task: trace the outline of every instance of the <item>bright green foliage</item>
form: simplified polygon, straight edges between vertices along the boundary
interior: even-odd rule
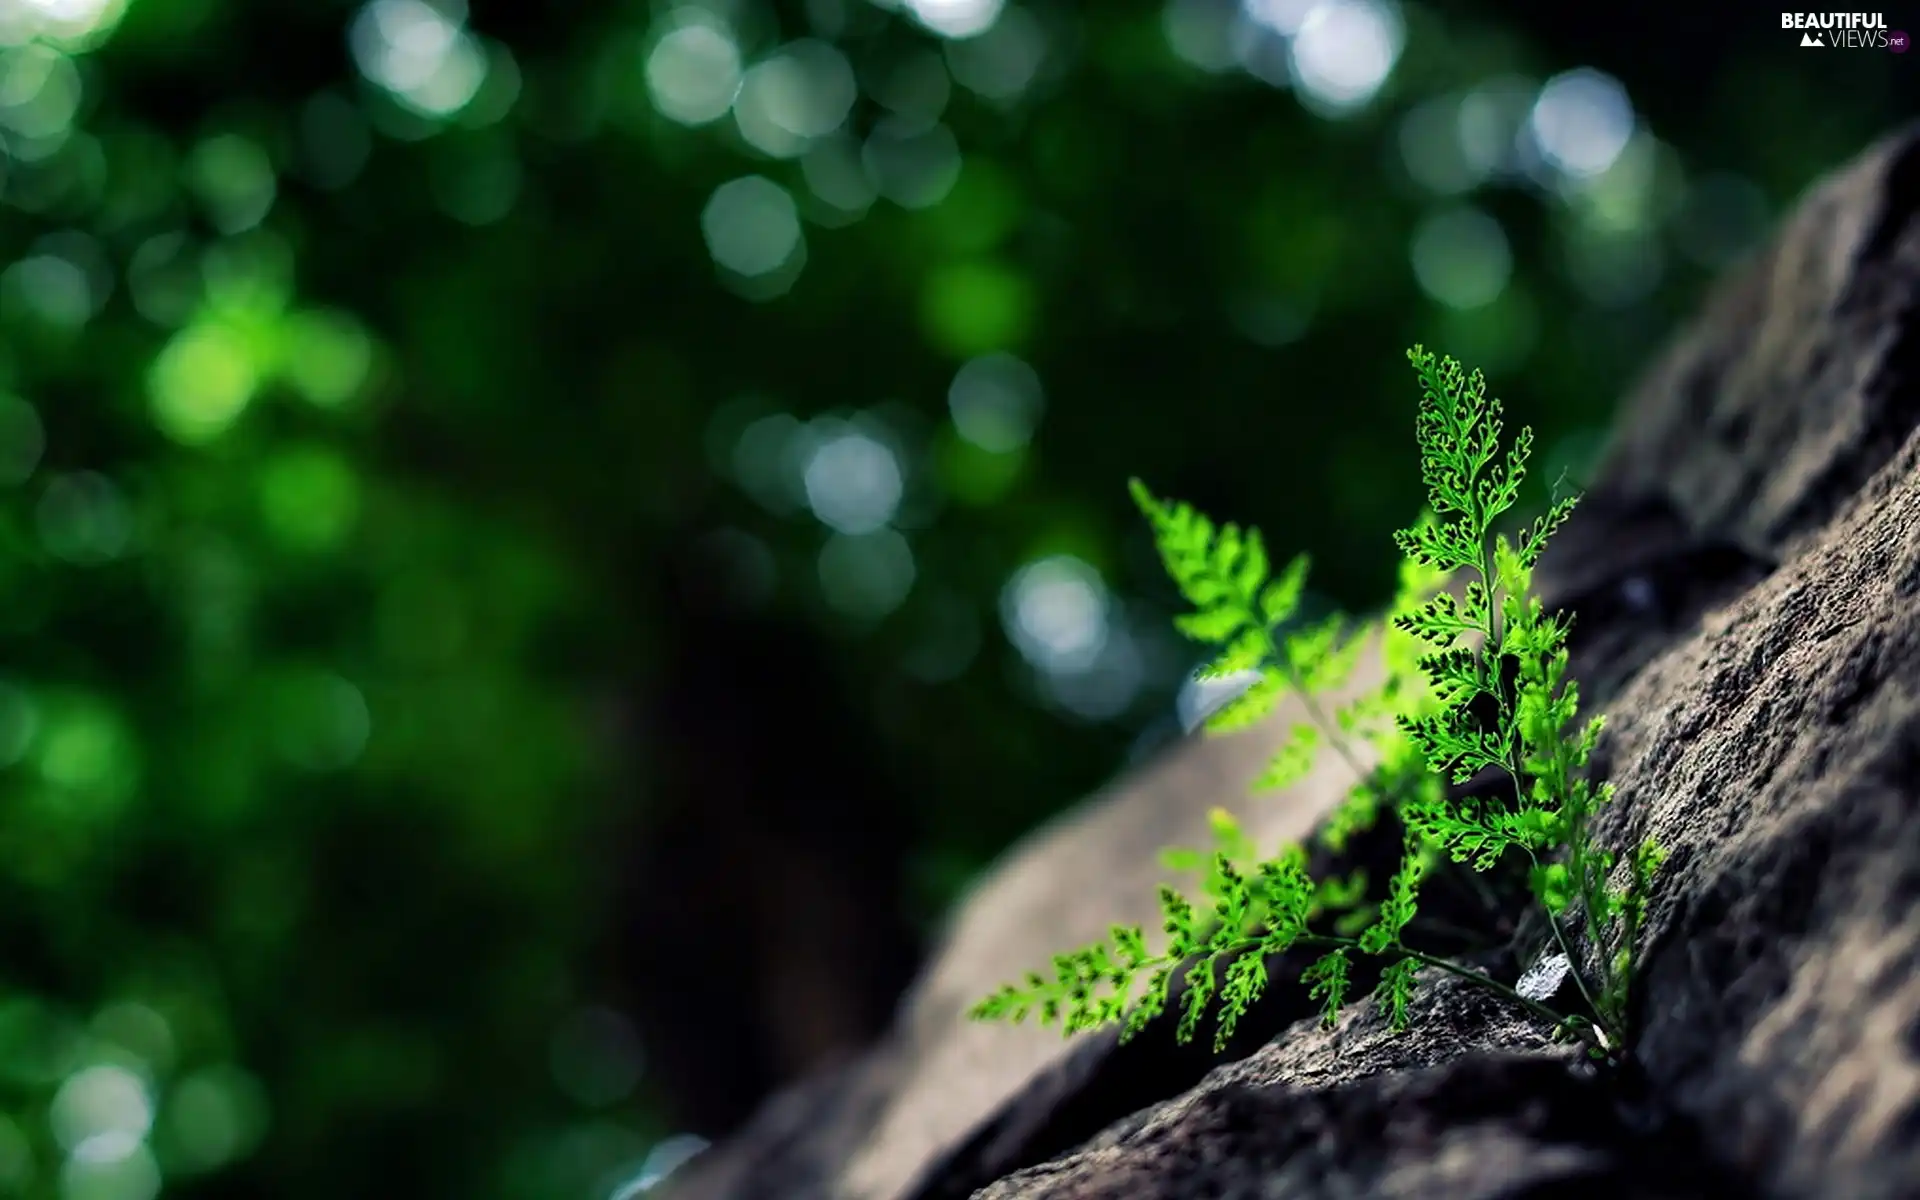
[[[1310,984],[1309,998],[1321,1000],[1323,1021],[1329,1028],[1337,1021],[1338,1015],[1346,1002],[1350,984],[1349,977],[1350,959],[1348,949],[1342,947],[1327,953],[1303,972],[1301,981]]]
[[[1184,503],[1160,501],[1138,479],[1129,482],[1133,497],[1151,524],[1167,572],[1195,611],[1176,617],[1176,627],[1191,639],[1219,649],[1216,657],[1196,674],[1202,679],[1258,670],[1260,676],[1245,691],[1207,718],[1209,733],[1236,732],[1268,717],[1288,690],[1316,694],[1341,685],[1350,674],[1365,640],[1339,614],[1278,634],[1297,613],[1309,565],[1306,555],[1297,555],[1275,576],[1269,576],[1269,559],[1259,532],[1227,524],[1218,526]],[[1298,781],[1311,767],[1321,731],[1300,722],[1256,783],[1256,790],[1279,789]]]
[[[1612,886],[1613,857],[1592,849],[1588,822],[1613,790],[1580,777],[1604,723],[1598,715],[1575,729],[1579,691],[1566,676],[1568,621],[1530,597],[1531,571],[1552,532],[1569,518],[1575,499],[1563,497],[1513,543],[1492,526],[1514,504],[1531,444],[1530,430],[1521,429],[1503,461],[1498,458],[1501,404],[1486,396],[1484,378],[1416,348],[1410,355],[1424,389],[1418,432],[1430,507],[1439,520],[1396,535],[1406,556],[1433,568],[1471,573],[1459,602],[1441,592],[1394,624],[1434,648],[1420,662],[1441,702],[1433,712],[1399,717],[1402,728],[1418,743],[1429,765],[1462,784],[1487,767],[1501,770],[1514,784],[1511,804],[1452,801],[1431,795],[1403,809],[1407,824],[1456,859],[1486,871],[1510,848],[1536,858],[1535,891],[1555,918],[1577,903],[1601,965],[1600,988],[1589,998],[1603,1027],[1622,1026],[1632,939],[1658,850],[1643,846],[1624,887]],[[1622,955],[1606,949],[1611,933],[1630,912]],[[1499,715],[1489,724],[1469,708],[1476,699],[1490,702]],[[1537,857],[1564,846],[1565,862],[1539,867]],[[1518,670],[1511,684],[1501,677],[1498,664],[1511,661]]]
[[[1186,967],[1176,1037],[1190,1041],[1211,1009],[1220,1049],[1268,985],[1268,958],[1300,946],[1322,952],[1301,976],[1330,1023],[1350,996],[1355,955],[1382,960],[1373,993],[1396,1030],[1406,1027],[1417,969],[1431,965],[1488,986],[1610,1055],[1624,1031],[1633,949],[1661,852],[1648,841],[1618,873],[1613,855],[1592,846],[1591,820],[1613,791],[1583,775],[1603,720],[1578,721],[1578,687],[1566,677],[1568,621],[1529,595],[1532,566],[1576,502],[1562,497],[1512,541],[1494,527],[1516,505],[1533,441],[1525,427],[1503,448],[1500,403],[1487,396],[1483,376],[1415,347],[1409,354],[1422,388],[1417,431],[1429,511],[1395,538],[1404,555],[1399,588],[1383,622],[1369,628],[1336,616],[1310,623],[1295,622],[1308,564],[1300,555],[1274,576],[1259,532],[1214,523],[1185,504],[1157,499],[1136,479],[1131,492],[1150,522],[1168,572],[1193,611],[1176,618],[1181,632],[1216,651],[1203,676],[1258,672],[1254,684],[1206,722],[1212,734],[1241,730],[1271,716],[1284,695],[1297,696],[1304,712],[1256,783],[1256,791],[1287,786],[1308,774],[1321,747],[1331,746],[1359,780],[1319,833],[1319,845],[1335,855],[1388,808],[1407,831],[1402,863],[1370,906],[1364,874],[1314,881],[1305,848],[1289,844],[1267,859],[1224,809],[1211,814],[1216,851],[1168,850],[1165,866],[1201,872],[1199,906],[1169,885],[1160,894],[1166,948],[1153,955],[1139,928],[1115,927],[1109,940],[1057,958],[1052,980],[1037,973],[988,997],[971,1013],[976,1019],[1021,1021],[1030,1013],[1069,1032],[1118,1023],[1129,1038],[1167,1009],[1176,972]],[[1489,871],[1511,851],[1527,856],[1534,890],[1570,963],[1561,918],[1577,911],[1599,972],[1592,984],[1575,972],[1588,1013],[1564,1015],[1470,968],[1436,958],[1406,944],[1424,877],[1448,860]],[[1384,684],[1330,710],[1323,697],[1347,681],[1362,646],[1380,637]],[[1464,784],[1489,770],[1511,783],[1511,797],[1449,797],[1445,781]]]

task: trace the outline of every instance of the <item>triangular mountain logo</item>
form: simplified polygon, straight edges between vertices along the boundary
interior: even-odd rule
[[[1803,37],[1800,45],[1802,47],[1820,47],[1824,48],[1824,43],[1820,36],[1810,33],[1803,33]]]

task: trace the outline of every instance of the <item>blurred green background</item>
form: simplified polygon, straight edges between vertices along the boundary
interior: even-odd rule
[[[1073,6],[1048,0],[587,0],[563,6],[423,0],[0,0],[0,1193],[36,1197],[604,1197],[642,1185],[744,1118],[764,1091],[850,1051],[879,1029],[946,905],[1009,840],[1182,732],[1192,655],[1167,632],[1168,592],[1122,486],[1129,473],[1317,556],[1317,604],[1372,604],[1389,582],[1388,530],[1416,507],[1405,346],[1417,340],[1481,366],[1543,441],[1544,481],[1581,475],[1623,385],[1715,273],[1751,247],[1799,188],[1915,108],[1914,63],[1875,50],[1802,50],[1771,11],[1654,4],[1417,7],[1385,0],[1182,0]]]

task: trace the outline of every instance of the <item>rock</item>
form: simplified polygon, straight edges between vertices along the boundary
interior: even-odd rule
[[[1474,988],[1442,976],[1420,992],[1414,1034],[1391,1035],[1370,1006],[1351,1007],[1333,1031],[1307,1026],[1247,1060],[1217,1069],[1194,1091],[1117,1124],[1072,1155],[1018,1172],[976,1193],[980,1200],[1164,1200],[1287,1197],[1494,1197],[1530,1194],[1662,1197],[1696,1196],[1721,1183],[1689,1137],[1672,1128],[1650,1137],[1644,1109],[1627,1105],[1568,1049],[1548,1043],[1544,1031]]]
[[[1595,1070],[1480,990],[1424,977],[1414,1029],[1391,1038],[1364,1004],[1323,1032],[1278,985],[1224,1067],[1153,1029],[1131,1044],[964,1024],[964,1007],[997,984],[1122,920],[1151,922],[1158,846],[1205,843],[1205,810],[1226,804],[1267,844],[1304,835],[1348,784],[1332,761],[1281,803],[1247,804],[1244,790],[1270,739],[1259,735],[1192,743],[1017,847],[966,903],[885,1041],[837,1077],[775,1102],[735,1141],[708,1154],[676,1182],[674,1197],[926,1198],[982,1192],[985,1197],[1740,1195],[1895,1197],[1920,1184],[1920,419],[1920,129],[1886,140],[1807,197],[1769,250],[1720,290],[1627,403],[1595,485],[1541,568],[1548,602],[1576,609],[1582,698],[1610,714],[1595,765],[1620,791],[1600,830],[1605,845],[1624,848],[1651,834],[1669,848],[1643,935],[1632,1069]]]
[[[1246,793],[1286,725],[1278,713],[1269,728],[1232,739],[1187,739],[1155,764],[1030,835],[975,887],[904,1001],[892,1031],[869,1054],[829,1080],[808,1082],[770,1103],[736,1142],[704,1155],[675,1177],[674,1200],[747,1196],[885,1199],[900,1195],[1037,1076],[1053,1079],[1056,1090],[1076,1091],[1091,1062],[1113,1047],[1111,1035],[1066,1042],[1054,1030],[970,1024],[964,1012],[993,988],[1049,961],[1054,953],[1100,936],[1116,921],[1157,924],[1156,888],[1168,876],[1157,860],[1162,846],[1211,844],[1207,814],[1215,805],[1233,810],[1249,834],[1268,846],[1302,838],[1351,785],[1350,775],[1329,757],[1281,803],[1252,804]],[[1169,1049],[1164,1038],[1151,1051],[1141,1038],[1139,1050],[1188,1062],[1187,1080],[1200,1078],[1212,1056]],[[1378,684],[1376,655],[1354,673],[1355,691]],[[1083,1131],[1091,1135],[1113,1115],[1103,1107]],[[1163,1093],[1139,1096],[1142,1105]]]

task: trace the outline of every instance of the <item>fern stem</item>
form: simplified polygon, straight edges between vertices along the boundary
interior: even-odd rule
[[[1517,721],[1500,664],[1504,656],[1505,627],[1501,618],[1503,598],[1498,587],[1499,578],[1492,538],[1483,531],[1480,541],[1481,559],[1477,567],[1485,592],[1487,623],[1485,628],[1486,638],[1480,651],[1481,663],[1498,710],[1500,728],[1509,731],[1516,729]],[[1598,1028],[1605,1018],[1588,987],[1579,960],[1574,957],[1557,917],[1542,901],[1555,940],[1567,961],[1578,990]],[[1510,731],[1504,744],[1501,766],[1513,783],[1515,812],[1524,808],[1523,770],[1515,760],[1514,736]],[[1538,869],[1538,860],[1530,847],[1525,847],[1532,867]]]
[[[1486,974],[1439,957],[1397,944],[1377,953],[1377,957],[1409,960],[1444,971],[1484,988],[1522,1007],[1557,1028],[1568,1025],[1570,1017],[1526,996]],[[1357,939],[1320,935],[1301,935],[1293,944],[1322,949],[1346,949],[1365,954]]]
[[[1365,785],[1374,773],[1360,763],[1353,753],[1343,730],[1332,720],[1291,661],[1284,657],[1269,635],[1269,651],[1272,658],[1281,661],[1290,685],[1301,698],[1309,716],[1325,735],[1337,754],[1353,772],[1357,783]],[[1498,913],[1499,901],[1474,871],[1448,870],[1446,877],[1464,880],[1487,913]],[[1400,792],[1383,797],[1389,810],[1398,812]]]
[[[1603,897],[1606,880],[1601,878],[1596,889],[1592,884],[1591,835],[1587,828],[1587,813],[1577,811],[1570,827],[1570,856],[1580,888],[1583,924],[1591,947],[1599,964],[1601,996],[1610,996],[1614,990],[1612,965],[1603,933],[1595,919],[1595,900]],[[1616,1014],[1596,1006],[1595,1013],[1601,1019],[1608,1022],[1616,1021]]]
[[[1486,639],[1480,651],[1481,666],[1498,709],[1501,729],[1511,731],[1517,728],[1517,717],[1500,664],[1504,657],[1505,624],[1502,619],[1503,604],[1493,539],[1484,531],[1480,539],[1481,559],[1477,566],[1485,592],[1486,612]],[[1541,904],[1560,952],[1565,956],[1577,988],[1592,1017],[1604,1051],[1609,1048],[1605,1023],[1609,1020],[1589,988],[1579,960],[1575,958],[1558,918],[1542,899]],[[1515,812],[1525,808],[1523,767],[1517,762],[1513,733],[1507,734],[1501,766],[1513,783]],[[1571,856],[1578,868],[1580,830],[1572,830]],[[1580,879],[1583,907],[1587,909],[1591,936],[1591,906],[1586,903],[1584,879]],[[1531,847],[1525,847],[1531,866],[1537,870],[1539,863]],[[1598,946],[1603,958],[1605,946]]]
[[[1605,1033],[1605,1025],[1610,1019],[1595,999],[1587,985],[1580,961],[1575,956],[1557,917],[1542,900],[1541,905],[1561,954],[1567,958],[1570,973],[1597,1026]],[[1531,865],[1537,869],[1539,860],[1530,847],[1526,849]],[[1604,956],[1605,947],[1599,946],[1600,953]]]
[[[1271,657],[1284,661],[1283,669],[1295,693],[1301,697],[1310,717],[1321,729],[1336,752],[1356,775],[1357,781],[1364,783],[1371,773],[1356,758],[1346,740],[1344,733],[1328,715],[1295,667],[1269,639]]]

